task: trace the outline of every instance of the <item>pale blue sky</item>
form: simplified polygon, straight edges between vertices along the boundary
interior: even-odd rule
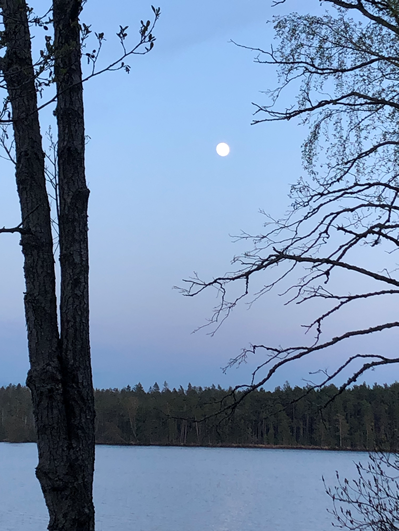
[[[98,387],[120,387],[141,381],[145,387],[167,380],[171,386],[220,384],[224,387],[248,381],[253,364],[222,374],[220,368],[251,342],[287,344],[302,337],[303,308],[283,308],[277,295],[258,302],[250,311],[240,307],[213,339],[204,332],[190,333],[210,316],[215,301],[213,292],[196,299],[184,298],[171,288],[196,271],[204,278],[226,272],[233,255],[246,248],[241,244],[232,244],[231,236],[243,231],[257,233],[264,222],[259,209],[281,216],[287,207],[289,185],[301,174],[300,145],[306,132],[293,123],[251,126],[252,101],[262,102],[262,91],[273,83],[272,71],[253,63],[253,53],[235,47],[229,40],[256,46],[267,46],[273,36],[266,22],[275,13],[269,0],[187,2],[183,0],[166,0],[160,4],[162,15],[155,31],[156,45],[150,55],[130,58],[131,74],[109,73],[85,85],[86,132],[91,138],[87,148],[87,177],[90,190],[91,318],[94,383]],[[0,266],[0,344],[1,384],[23,382],[28,368],[23,310],[22,256],[16,235],[2,235],[0,242],[1,261]],[[136,37],[140,20],[151,17],[150,3],[143,0],[88,1],[82,19],[96,31],[104,31],[106,39],[102,59],[104,65],[119,53],[115,34],[120,24],[129,25],[130,39]],[[0,225],[10,226],[19,223],[19,212],[11,164],[1,161]],[[312,360],[314,365],[292,366],[270,383],[271,388],[287,380],[300,384],[310,368],[327,368],[329,361]],[[221,159],[214,150],[222,140],[231,146],[230,156]],[[385,381],[393,377],[382,372],[372,380]],[[315,0],[306,0],[300,8],[319,6]],[[50,112],[43,113],[43,123],[48,123]]]

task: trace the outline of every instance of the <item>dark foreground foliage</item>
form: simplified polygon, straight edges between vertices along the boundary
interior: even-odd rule
[[[278,387],[272,392],[261,389],[250,394],[231,415],[222,419],[211,416],[219,410],[221,401],[226,405],[228,390],[213,386],[208,388],[189,386],[171,390],[165,382],[162,391],[156,383],[146,393],[141,384],[121,389],[96,390],[96,442],[100,444],[179,445],[230,446],[244,446],[259,445],[372,450],[376,448],[393,451],[399,451],[397,434],[399,429],[399,382],[392,385],[375,385],[371,388],[364,384],[345,391],[327,406],[323,407],[337,392],[335,385],[319,390],[312,390],[306,395],[306,388],[292,388],[287,384],[282,388]],[[0,388],[0,441],[25,442],[36,440],[29,389],[20,385]]]

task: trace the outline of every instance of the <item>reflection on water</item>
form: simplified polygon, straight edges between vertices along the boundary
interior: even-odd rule
[[[326,510],[331,505],[320,478],[323,474],[329,484],[335,484],[335,470],[339,470],[341,475],[351,477],[355,473],[353,462],[366,459],[368,454],[299,450],[283,450],[150,447],[124,447],[98,446],[96,452],[95,500],[96,507],[97,531],[175,531],[179,529],[186,531],[326,531],[331,529],[331,517]],[[47,525],[47,516],[39,486],[34,476],[34,469],[37,460],[35,444],[0,444],[0,489],[2,496],[0,511],[0,530],[5,531],[44,531]]]

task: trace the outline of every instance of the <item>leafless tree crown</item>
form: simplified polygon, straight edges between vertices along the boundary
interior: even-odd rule
[[[325,308],[305,328],[312,340],[305,345],[280,347],[266,344],[251,345],[230,361],[229,366],[245,361],[249,353],[264,351],[265,357],[253,374],[252,382],[246,388],[248,392],[266,383],[281,366],[314,353],[321,353],[336,345],[343,344],[349,353],[345,362],[324,375],[318,386],[328,383],[352,366],[354,371],[342,386],[341,391],[355,381],[368,369],[399,362],[395,348],[391,354],[357,351],[347,345],[349,339],[399,328],[399,320],[380,321],[375,314],[373,324],[363,327],[351,326],[350,319],[341,324],[341,330],[331,335],[325,332],[327,323],[340,312],[357,311],[360,303],[367,309],[375,302],[399,295],[399,280],[395,253],[399,244],[399,156],[399,4],[395,1],[355,0],[349,1],[327,0],[321,3],[327,10],[319,15],[293,13],[273,18],[276,42],[264,49],[238,45],[256,53],[255,62],[277,71],[278,85],[265,91],[266,102],[255,103],[254,124],[279,121],[295,121],[309,128],[309,134],[302,147],[303,164],[308,177],[299,179],[291,188],[289,213],[280,219],[267,218],[264,231],[259,235],[241,234],[254,245],[249,251],[233,259],[234,271],[205,281],[196,276],[185,281],[184,296],[194,296],[209,288],[216,288],[220,298],[209,323],[215,331],[241,300],[258,298],[282,282],[291,279],[291,288],[285,293],[289,302]],[[230,285],[242,282],[243,288],[239,296],[230,296]],[[340,280],[347,277],[347,286],[354,280],[361,288],[351,293]],[[261,275],[264,286],[254,293],[251,281]]]

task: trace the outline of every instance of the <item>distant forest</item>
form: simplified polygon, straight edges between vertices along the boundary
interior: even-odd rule
[[[96,441],[100,444],[231,446],[269,446],[372,450],[376,448],[394,451],[399,450],[398,438],[399,428],[399,384],[368,387],[365,383],[345,391],[327,406],[323,407],[339,390],[332,385],[320,390],[312,390],[296,387],[292,388],[286,383],[283,388],[278,387],[272,392],[261,389],[253,392],[227,418],[216,417],[200,420],[219,411],[221,402],[225,405],[233,400],[226,397],[230,391],[215,386],[203,388],[188,385],[187,389],[169,389],[166,382],[161,390],[156,383],[146,393],[141,384],[121,389],[95,390],[96,414]],[[35,442],[35,431],[29,389],[18,384],[0,388],[0,442]]]

